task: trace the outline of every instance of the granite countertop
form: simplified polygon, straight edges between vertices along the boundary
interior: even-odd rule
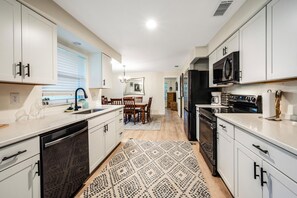
[[[293,122],[288,120],[276,121],[270,121],[266,119],[263,119],[261,114],[247,114],[249,113],[243,114],[221,113],[217,113],[216,116],[230,123],[234,124],[234,125],[247,131],[284,149],[296,155],[297,155],[297,122]]]
[[[81,121],[107,113],[124,107],[124,105],[101,105],[94,108],[103,108],[104,110],[98,112],[87,114],[74,114],[73,112],[69,113],[62,113],[53,115],[38,119],[22,121],[17,122],[13,123],[6,127],[0,129],[0,148],[32,137],[37,136],[46,132],[57,129],[61,127]],[[83,109],[83,111],[88,109]]]

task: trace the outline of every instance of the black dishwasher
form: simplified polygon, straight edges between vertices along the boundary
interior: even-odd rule
[[[73,197],[81,187],[84,182],[87,178],[89,174],[89,161],[88,138],[88,124],[86,120],[81,122],[77,123],[60,128],[50,132],[40,137],[41,143],[41,185],[42,197],[47,198],[62,198]]]

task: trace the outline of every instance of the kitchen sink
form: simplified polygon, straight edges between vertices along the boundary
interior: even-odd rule
[[[96,109],[92,109],[81,111],[74,113],[75,114],[88,114],[98,112],[104,110],[103,108],[94,108]]]

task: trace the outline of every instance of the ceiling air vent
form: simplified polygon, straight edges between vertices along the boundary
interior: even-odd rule
[[[233,1],[234,0],[222,0],[215,12],[214,15],[215,16],[220,16],[224,15],[224,14],[229,7]]]

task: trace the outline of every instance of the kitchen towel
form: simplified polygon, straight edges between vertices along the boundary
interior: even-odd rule
[[[268,92],[262,94],[262,98],[263,112],[263,118],[270,118],[275,116],[276,115],[275,102],[275,93],[271,92],[271,90],[266,91]]]

